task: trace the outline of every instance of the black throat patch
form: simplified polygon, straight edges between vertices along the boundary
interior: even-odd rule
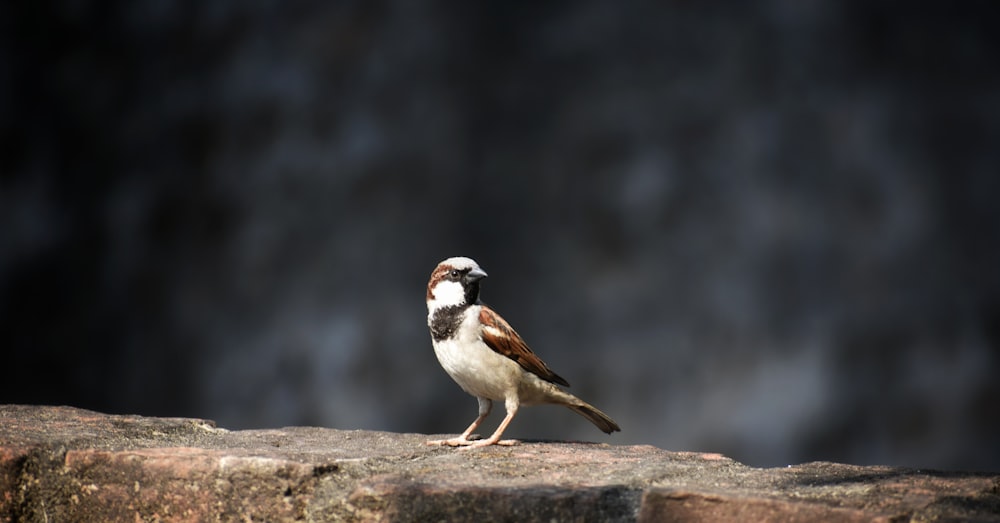
[[[463,284],[465,299],[465,303],[470,304],[475,304],[479,303],[479,298],[480,284],[478,280],[470,282],[466,282]]]
[[[462,320],[463,314],[470,305],[453,306],[440,307],[433,313],[429,327],[433,341],[441,341],[447,339],[452,338],[459,326]]]

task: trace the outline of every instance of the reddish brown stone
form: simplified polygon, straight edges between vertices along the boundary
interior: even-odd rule
[[[1000,521],[1000,474],[973,474],[815,463],[777,469],[753,469],[717,454],[670,452],[652,447],[580,443],[527,442],[517,446],[467,450],[424,446],[427,436],[300,427],[268,430],[227,431],[202,420],[105,415],[66,407],[0,406],[0,521],[230,521],[422,520],[781,521],[918,521],[949,520]]]

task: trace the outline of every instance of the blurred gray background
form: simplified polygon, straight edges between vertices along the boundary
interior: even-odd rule
[[[475,417],[476,405],[437,365],[425,326],[424,285],[436,262],[453,255],[474,256],[489,273],[482,298],[501,312],[576,393],[614,416],[624,431],[608,438],[566,408],[538,407],[522,411],[508,433],[514,437],[650,444],[669,449],[721,452],[751,465],[776,466],[812,460],[1000,471],[1000,205],[1000,43],[995,2],[940,3],[811,1],[614,3],[606,2],[221,1],[189,2],[6,2],[0,8],[0,309],[3,349],[0,403],[66,404],[109,412],[212,418],[229,429],[299,425],[457,434]]]

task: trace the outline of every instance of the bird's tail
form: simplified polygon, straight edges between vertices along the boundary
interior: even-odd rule
[[[608,434],[621,430],[617,423],[607,415],[595,407],[586,403],[581,400],[579,404],[566,405],[571,409],[586,418],[601,430]]]

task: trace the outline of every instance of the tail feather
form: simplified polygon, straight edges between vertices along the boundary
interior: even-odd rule
[[[601,430],[608,434],[621,430],[617,423],[604,413],[598,409],[588,404],[581,401],[580,405],[566,405],[571,409],[586,418]]]

